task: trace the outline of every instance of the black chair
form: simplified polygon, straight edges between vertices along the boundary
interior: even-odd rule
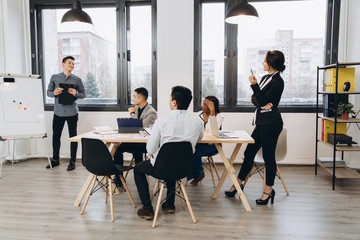
[[[88,195],[86,199],[83,207],[81,211],[81,215],[84,212],[89,199],[92,194],[101,188],[105,190],[106,196],[105,200],[107,203],[107,197],[110,196],[111,214],[111,218],[114,222],[113,196],[115,191],[112,175],[119,175],[125,189],[134,207],[136,207],[132,197],[128,189],[123,177],[120,175],[120,171],[116,168],[115,164],[107,146],[101,140],[97,139],[85,138],[81,138],[82,148],[82,162],[84,166],[88,171],[94,175],[91,181],[93,181]],[[97,186],[95,187],[96,182]]]
[[[165,185],[165,181],[175,181],[176,183],[175,194],[180,197],[183,206],[185,209],[184,198],[186,202],[193,221],[196,224],[196,220],[189,200],[184,186],[180,180],[185,177],[194,171],[194,163],[192,147],[190,142],[168,142],[163,145],[159,151],[156,160],[155,165],[152,172],[152,176],[158,179],[158,180],[155,186],[154,193],[159,192],[159,195],[157,203],[152,227],[155,227],[160,207],[162,200],[162,196],[164,189]],[[160,181],[161,186],[159,191],[157,191],[158,186]]]

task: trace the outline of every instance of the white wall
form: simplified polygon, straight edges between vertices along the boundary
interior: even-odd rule
[[[0,55],[0,73],[25,74],[31,74],[30,39],[30,31],[29,4],[29,0],[0,0]],[[17,141],[16,145],[17,147],[16,151],[18,155],[23,155],[30,151],[31,151],[29,141]],[[2,149],[2,141],[0,144],[0,149]],[[12,141],[9,146],[12,147]],[[5,147],[8,147],[7,143]]]
[[[359,29],[360,23],[360,17],[359,13],[360,7],[360,0],[342,0],[341,11],[341,20],[340,27],[341,29],[339,43],[339,62],[360,62],[360,33]],[[359,168],[360,170],[360,164],[359,160],[360,154],[359,152],[346,152],[345,157],[346,162],[350,167]],[[348,131],[348,135],[352,136],[354,141],[358,142],[360,145],[360,129],[355,125],[357,124],[352,123]],[[349,101],[355,105],[355,110],[356,112],[360,110],[360,95],[353,95],[349,97]],[[355,86],[355,90],[360,92],[360,67],[358,66],[356,67]],[[360,114],[356,117],[360,118]]]
[[[194,6],[193,0],[158,0],[157,20],[158,22],[157,30],[158,52],[158,109],[159,117],[169,112],[168,102],[171,88],[175,85],[183,85],[193,90],[193,36],[194,26],[193,22]],[[286,158],[282,163],[297,164],[313,164],[315,152],[315,114],[305,113],[284,113],[283,117],[285,125],[288,129],[288,154]],[[116,127],[115,118],[127,116],[127,112],[80,112],[79,121],[78,133],[80,133],[92,130],[93,126],[106,125]],[[253,113],[225,113],[224,129],[244,129],[251,134],[252,128],[251,124]],[[68,136],[66,128],[64,130],[62,138],[61,156],[65,158],[69,158],[69,143],[65,142]],[[51,140],[52,112],[46,112],[46,125],[49,138],[47,140],[47,147],[51,152]],[[355,45],[358,41],[359,36],[353,40],[348,40],[348,42],[354,45],[350,52],[355,51],[353,56],[354,62],[356,59],[356,51],[360,51],[360,48]],[[331,149],[320,146],[320,156],[331,156]],[[224,148],[227,154],[231,153],[233,146],[228,145]],[[358,32],[354,28],[359,24],[358,19],[352,26],[354,34]],[[41,154],[46,154],[38,143],[37,151]],[[244,148],[243,146],[238,156],[238,161],[240,161]],[[359,1],[353,0],[353,4],[359,9]],[[21,9],[18,9],[17,15],[22,16]],[[78,158],[81,157],[79,147]],[[353,8],[354,15],[356,18],[355,8]],[[192,104],[189,109],[192,110]]]

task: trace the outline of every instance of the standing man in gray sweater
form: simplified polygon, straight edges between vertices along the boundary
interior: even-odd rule
[[[63,72],[52,75],[47,91],[47,96],[50,97],[55,98],[53,124],[52,128],[53,130],[53,137],[52,141],[53,149],[53,158],[51,164],[53,168],[60,164],[59,160],[60,142],[62,132],[65,122],[67,122],[69,134],[70,138],[77,135],[78,109],[76,100],[85,98],[85,90],[81,79],[77,76],[71,73],[74,69],[74,57],[68,56],[62,59]],[[70,171],[75,169],[76,154],[78,145],[75,141],[70,144],[71,156],[67,171]],[[50,165],[45,167],[49,170]]]

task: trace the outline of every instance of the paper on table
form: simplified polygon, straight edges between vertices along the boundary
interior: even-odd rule
[[[104,135],[107,134],[117,134],[117,131],[115,131],[109,126],[96,126],[98,127],[94,127],[95,131],[95,133]]]
[[[120,134],[115,137],[117,138],[123,139],[127,139],[131,138],[131,135],[128,135]]]

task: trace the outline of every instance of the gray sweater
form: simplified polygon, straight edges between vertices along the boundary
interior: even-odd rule
[[[85,98],[85,89],[81,79],[77,76],[73,74],[70,74],[67,79],[66,76],[62,71],[61,73],[52,75],[47,91],[47,96],[50,97],[54,98],[55,97],[54,112],[55,115],[62,117],[74,116],[74,115],[78,114],[78,109],[76,101],[76,99],[81,99]],[[59,97],[54,95],[54,90],[58,87],[60,83],[73,84],[75,85],[76,91],[75,100],[72,104],[68,105],[60,104],[59,101]]]

